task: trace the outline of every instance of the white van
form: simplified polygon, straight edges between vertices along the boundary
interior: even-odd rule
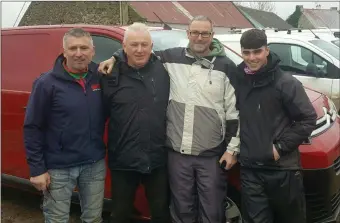
[[[295,72],[296,73],[295,77],[299,79],[303,84],[305,86],[323,93],[332,99],[338,111],[340,112],[340,55],[339,48],[330,42],[307,35],[298,35],[267,33],[268,40],[268,45],[271,51],[275,52],[280,57],[281,61],[280,65],[283,70]],[[221,35],[215,35],[214,37],[220,40],[225,45],[236,51],[237,53],[241,54],[240,39],[242,34],[225,34]]]
[[[297,35],[302,38],[307,37],[311,38],[315,37],[330,42],[334,44],[338,47],[340,47],[340,45],[339,38],[335,36],[333,32],[331,30],[327,29],[308,29],[302,30],[304,29],[291,30],[279,31],[271,29],[269,30],[265,30],[266,34],[271,36],[276,35],[276,36],[292,35]]]

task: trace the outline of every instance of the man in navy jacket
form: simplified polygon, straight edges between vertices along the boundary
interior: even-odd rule
[[[43,210],[46,222],[68,222],[72,191],[78,186],[82,210],[81,218],[83,222],[103,222],[101,217],[104,194],[105,170],[105,146],[103,140],[105,118],[103,110],[97,65],[91,62],[94,52],[93,42],[89,33],[76,27],[65,34],[63,40],[64,53],[57,58],[53,69],[43,74],[34,82],[32,91],[28,102],[24,126],[24,137],[27,159],[30,169],[31,183],[39,190],[44,192]]]

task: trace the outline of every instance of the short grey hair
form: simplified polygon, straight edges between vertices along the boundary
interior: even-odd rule
[[[213,31],[213,24],[212,20],[208,17],[203,15],[199,15],[194,17],[190,20],[188,28],[190,29],[191,24],[195,21],[206,21],[210,23],[211,25],[211,31]]]
[[[71,29],[64,34],[63,41],[63,47],[65,50],[66,46],[66,42],[69,37],[74,37],[78,38],[83,37],[88,37],[90,40],[92,47],[93,45],[93,40],[90,33],[86,31],[81,28],[73,28]]]
[[[138,22],[133,23],[132,25],[128,26],[127,30],[125,32],[123,42],[125,42],[129,34],[129,33],[134,32],[144,32],[150,35],[151,37],[150,32],[148,26],[146,24]]]

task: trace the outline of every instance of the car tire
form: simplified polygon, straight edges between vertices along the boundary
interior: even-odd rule
[[[242,223],[242,218],[241,213],[239,208],[234,201],[227,197],[226,200],[226,209],[225,213],[227,218],[226,223]]]

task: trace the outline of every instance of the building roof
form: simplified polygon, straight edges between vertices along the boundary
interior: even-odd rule
[[[149,22],[155,22],[159,23],[160,21],[157,17],[158,16],[163,22],[171,24],[188,24],[191,18],[198,15],[204,15],[209,17],[213,22],[215,26],[219,27],[223,27],[252,28],[253,26],[237,9],[235,5],[231,2],[186,2],[182,1],[174,2],[147,2],[135,1],[129,3],[139,15],[145,18]],[[156,17],[155,13],[158,15]]]
[[[268,27],[282,29],[287,29],[294,28],[284,20],[274,13],[250,8],[242,6],[237,6],[239,9],[250,22],[257,28],[266,28]]]
[[[303,9],[302,12],[305,16],[308,21],[315,27],[313,28],[325,27],[339,29],[340,25],[339,18],[340,20],[340,14],[338,10],[336,9]]]

